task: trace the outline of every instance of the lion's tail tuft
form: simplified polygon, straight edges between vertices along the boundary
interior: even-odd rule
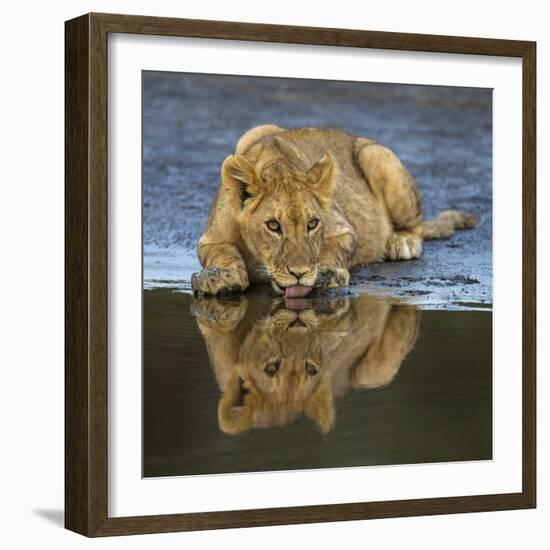
[[[457,229],[468,229],[476,227],[480,220],[474,215],[461,211],[450,210],[442,212],[435,220],[425,221],[422,225],[422,234],[424,240],[441,239],[447,238],[454,234]]]

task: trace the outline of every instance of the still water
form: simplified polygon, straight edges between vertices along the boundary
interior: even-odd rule
[[[143,430],[143,475],[147,477],[419,463],[492,459],[492,311],[429,311],[371,296],[282,300],[251,292],[222,299],[194,299],[190,295],[164,289],[144,292]]]

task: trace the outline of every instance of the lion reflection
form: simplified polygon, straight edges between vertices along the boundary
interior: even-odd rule
[[[323,432],[329,432],[335,421],[334,399],[352,388],[375,388],[391,383],[404,359],[414,346],[417,337],[420,312],[410,305],[393,304],[369,297],[285,301],[245,295],[235,295],[224,299],[216,298],[194,300],[192,309],[207,346],[209,356],[222,394],[218,407],[219,426],[224,433],[234,434],[256,427],[283,426],[304,415],[315,421]]]

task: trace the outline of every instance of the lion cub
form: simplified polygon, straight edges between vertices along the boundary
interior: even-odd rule
[[[305,296],[316,286],[335,287],[348,286],[352,266],[390,260],[407,260],[421,257],[423,240],[449,237],[457,229],[476,227],[477,221],[473,215],[458,211],[445,211],[434,221],[423,221],[419,187],[414,178],[391,150],[366,137],[357,137],[336,129],[308,128],[288,130],[272,125],[264,125],[249,130],[239,140],[235,154],[225,159],[221,169],[221,184],[211,209],[206,227],[199,241],[198,254],[203,269],[191,277],[194,293],[214,295],[230,291],[242,291],[255,282],[269,282],[276,292],[290,298]]]
[[[417,340],[421,312],[410,305],[386,302],[366,295],[353,299],[348,297],[335,300],[292,300],[292,308],[287,308],[284,299],[249,299],[248,295],[229,298],[194,299],[192,309],[204,339],[221,394],[218,404],[218,420],[220,429],[227,434],[235,434],[257,427],[285,426],[303,415],[312,419],[324,433],[329,432],[334,425],[336,416],[335,399],[353,389],[369,389],[385,386],[392,382]]]

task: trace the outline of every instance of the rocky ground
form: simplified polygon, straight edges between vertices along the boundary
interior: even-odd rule
[[[143,79],[144,288],[171,287],[188,291],[191,273],[197,270],[196,244],[206,220],[210,203],[219,183],[219,169],[224,158],[233,152],[238,137],[253,125],[273,123],[283,127],[316,126],[337,127],[355,134],[369,136],[392,148],[404,162],[420,184],[426,217],[430,218],[447,209],[461,209],[474,213],[482,220],[475,230],[459,232],[450,239],[425,243],[423,258],[419,260],[359,267],[353,271],[351,291],[385,294],[409,300],[427,308],[452,309],[492,307],[492,90],[481,89],[207,75],[145,72]]]

